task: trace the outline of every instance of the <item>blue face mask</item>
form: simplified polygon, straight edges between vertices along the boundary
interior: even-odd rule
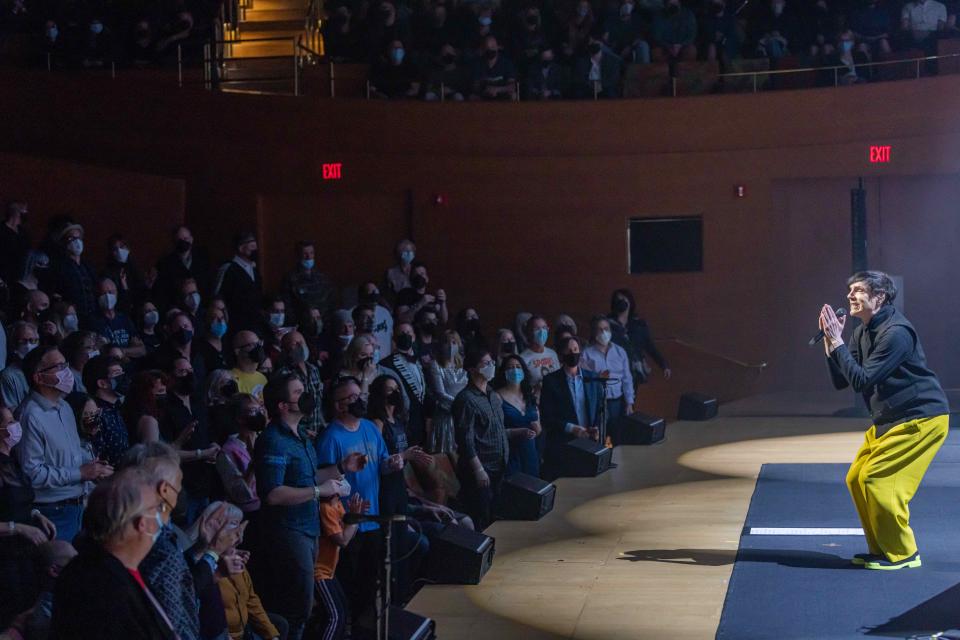
[[[846,40],[841,42],[843,51],[848,53],[851,52],[854,46],[854,41],[848,40]]]
[[[214,320],[210,325],[210,333],[215,337],[219,339],[223,337],[227,331],[227,323],[223,321],[219,320]]]
[[[47,37],[50,41],[54,41],[58,38],[59,32],[58,27],[49,27],[46,32]]]
[[[404,49],[398,49],[393,49],[391,53],[391,57],[396,64],[401,64],[404,58],[405,54]]]
[[[546,345],[548,338],[549,334],[549,330],[546,328],[538,328],[533,333],[534,342],[541,346]]]
[[[492,23],[492,18],[489,16],[482,16],[478,18],[480,24],[485,27],[491,25]]]
[[[163,520],[161,514],[158,509],[155,516],[158,527],[157,531],[152,534],[152,543],[156,544],[155,543],[159,538],[164,526]]]
[[[408,251],[410,250],[401,252],[400,256],[402,261],[407,264],[411,263],[414,259],[415,255],[414,251]]]
[[[306,269],[308,270],[312,270],[313,269],[315,264],[315,260],[313,259],[305,259],[301,261],[301,265]]]
[[[522,369],[518,368],[513,368],[505,370],[505,378],[509,383],[514,384],[519,384],[523,381],[524,377],[524,373]]]

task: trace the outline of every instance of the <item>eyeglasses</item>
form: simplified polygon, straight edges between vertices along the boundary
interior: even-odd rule
[[[59,372],[64,370],[68,367],[68,363],[64,361],[64,362],[59,363],[43,368],[39,370],[40,373],[53,372]]]
[[[337,403],[339,403],[347,401],[351,402],[351,403],[355,401],[360,398],[359,394],[351,394],[350,396],[344,397],[336,400]]]

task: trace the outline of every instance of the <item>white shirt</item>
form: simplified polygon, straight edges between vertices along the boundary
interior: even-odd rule
[[[901,14],[901,18],[907,20],[909,29],[913,31],[930,32],[938,30],[938,22],[947,22],[947,13],[945,5],[936,0],[927,0],[921,4],[918,2],[911,2],[904,5]]]
[[[530,375],[530,383],[535,386],[541,383],[543,376],[559,369],[560,365],[559,359],[556,352],[552,349],[545,346],[543,352],[539,353],[535,352],[530,349],[523,351],[520,355],[526,365]]]

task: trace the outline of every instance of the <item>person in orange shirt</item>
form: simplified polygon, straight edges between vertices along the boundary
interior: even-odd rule
[[[317,612],[323,621],[317,629],[317,638],[323,640],[343,640],[348,617],[347,598],[335,575],[341,549],[347,546],[358,530],[358,524],[345,525],[343,521],[346,512],[357,514],[365,513],[370,507],[369,501],[361,499],[359,493],[354,493],[350,498],[345,509],[341,498],[350,495],[351,487],[345,480],[341,480],[339,492],[320,503],[319,510],[322,533],[319,542],[315,570]]]

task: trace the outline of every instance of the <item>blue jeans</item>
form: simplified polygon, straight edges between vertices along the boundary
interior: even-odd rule
[[[84,507],[78,504],[71,504],[49,505],[39,504],[35,506],[39,512],[53,522],[57,530],[57,538],[65,541],[72,542],[81,529]]]

